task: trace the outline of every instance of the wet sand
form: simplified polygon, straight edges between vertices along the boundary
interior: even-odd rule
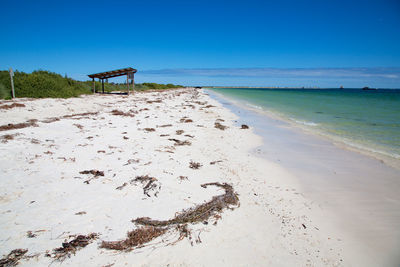
[[[360,257],[366,257],[371,266],[397,266],[400,262],[400,170],[394,168],[375,158],[344,148],[342,144],[336,144],[326,138],[312,134],[281,120],[271,117],[266,113],[250,108],[244,104],[233,101],[211,91],[211,95],[240,117],[237,123],[244,123],[254,126],[255,133],[263,137],[263,145],[253,150],[254,154],[278,164],[288,171],[301,186],[301,191],[304,196],[320,206],[323,211],[324,220],[328,219],[333,224],[341,228],[354,239],[347,245],[359,248]]]

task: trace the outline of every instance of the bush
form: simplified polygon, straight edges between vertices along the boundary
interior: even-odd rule
[[[48,97],[53,98],[60,98],[77,97],[83,94],[92,94],[93,81],[78,81],[59,74],[47,71],[39,70],[29,74],[23,72],[15,71],[14,76],[14,85],[16,97],[44,98]],[[11,85],[9,73],[8,71],[0,71],[0,99],[11,98]],[[144,83],[142,84],[135,84],[135,90],[163,89],[183,87],[179,85],[150,83]],[[123,83],[104,83],[105,92],[118,91],[126,91],[127,85]],[[101,82],[96,81],[96,91],[101,93],[102,87]]]

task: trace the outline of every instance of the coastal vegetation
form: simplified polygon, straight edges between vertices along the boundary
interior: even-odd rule
[[[14,85],[16,97],[47,98],[63,98],[76,97],[83,94],[92,94],[93,81],[78,81],[68,77],[53,72],[41,70],[38,70],[31,73],[28,73],[16,71],[14,74]],[[0,99],[11,99],[11,85],[9,72],[5,70],[0,72]],[[181,85],[149,83],[143,83],[141,84],[135,84],[135,90],[141,91],[148,90],[156,90],[182,87]],[[120,91],[125,91],[127,87],[125,83],[114,83],[105,83],[104,88],[105,92]],[[96,80],[96,90],[101,90],[101,83]]]

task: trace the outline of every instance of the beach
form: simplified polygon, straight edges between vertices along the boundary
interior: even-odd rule
[[[187,88],[152,92],[137,92],[131,96],[111,95],[90,95],[65,99],[20,99],[13,101],[1,101],[0,106],[0,169],[0,253],[4,260],[14,249],[20,249],[17,259],[20,266],[77,265],[101,266],[396,266],[399,262],[399,199],[397,195],[399,171],[372,158],[341,148],[323,139],[319,139],[272,118],[260,119],[257,114],[240,108],[203,90]],[[152,236],[135,243],[124,242],[128,232],[138,234],[140,229],[151,230]]]

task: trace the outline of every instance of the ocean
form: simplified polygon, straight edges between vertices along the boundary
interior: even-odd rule
[[[398,159],[400,159],[400,90],[382,89],[369,91],[358,89],[277,89],[252,88],[212,88],[211,90],[223,96],[245,105],[250,109],[276,116],[308,130],[341,142],[349,146]]]

